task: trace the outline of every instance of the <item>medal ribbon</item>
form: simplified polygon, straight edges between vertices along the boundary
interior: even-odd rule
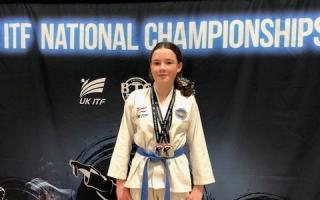
[[[169,131],[172,123],[172,113],[173,107],[175,100],[175,89],[173,89],[172,97],[164,119],[163,119],[160,107],[159,108],[159,104],[154,88],[154,86],[152,86],[151,93],[151,98],[152,112],[154,127],[156,138],[157,143],[170,143]],[[160,133],[159,129],[159,125],[160,125],[161,131]]]

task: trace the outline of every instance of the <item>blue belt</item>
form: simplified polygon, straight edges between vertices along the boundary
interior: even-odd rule
[[[163,164],[165,168],[164,169],[166,181],[165,186],[165,200],[170,200],[170,181],[168,175],[168,168],[166,160],[167,159],[175,158],[180,156],[184,154],[184,148],[182,147],[176,150],[175,149],[174,156],[170,158],[159,157],[154,154],[154,152],[146,152],[143,148],[139,147],[138,147],[136,152],[143,156],[147,157],[148,158],[146,162],[144,167],[143,178],[142,187],[141,200],[148,200],[148,169],[147,164],[149,160],[152,162],[156,162],[161,161]]]

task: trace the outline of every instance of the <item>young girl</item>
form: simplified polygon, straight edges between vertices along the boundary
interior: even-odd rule
[[[108,171],[108,176],[116,178],[117,187],[116,191],[118,199],[123,200],[139,199],[144,200],[156,199],[165,200],[171,199],[175,200],[186,199],[198,200],[202,199],[204,185],[215,182],[212,170],[197,103],[193,94],[193,83],[183,78],[182,77],[182,55],[180,50],[175,44],[168,42],[160,42],[153,49],[150,56],[150,68],[153,84],[150,88],[140,89],[131,93],[125,103],[123,115],[116,143]],[[139,147],[131,163],[129,174],[127,177],[129,158],[133,142]],[[184,147],[187,142],[189,147],[191,170],[193,181],[193,187],[192,189],[191,178],[189,168],[189,162],[184,151]]]

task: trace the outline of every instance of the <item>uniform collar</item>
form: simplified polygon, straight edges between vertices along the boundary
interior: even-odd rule
[[[169,93],[162,103],[160,103],[159,99],[158,94],[154,85],[153,83],[152,87],[153,87],[157,97],[159,104],[164,104],[165,105],[169,104],[172,97],[172,93],[173,93],[174,86],[173,85]]]

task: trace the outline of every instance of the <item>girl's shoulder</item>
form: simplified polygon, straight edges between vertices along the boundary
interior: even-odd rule
[[[133,103],[139,101],[145,100],[145,99],[149,98],[150,90],[150,88],[143,88],[141,89],[137,89],[131,92],[128,97],[126,101]]]

